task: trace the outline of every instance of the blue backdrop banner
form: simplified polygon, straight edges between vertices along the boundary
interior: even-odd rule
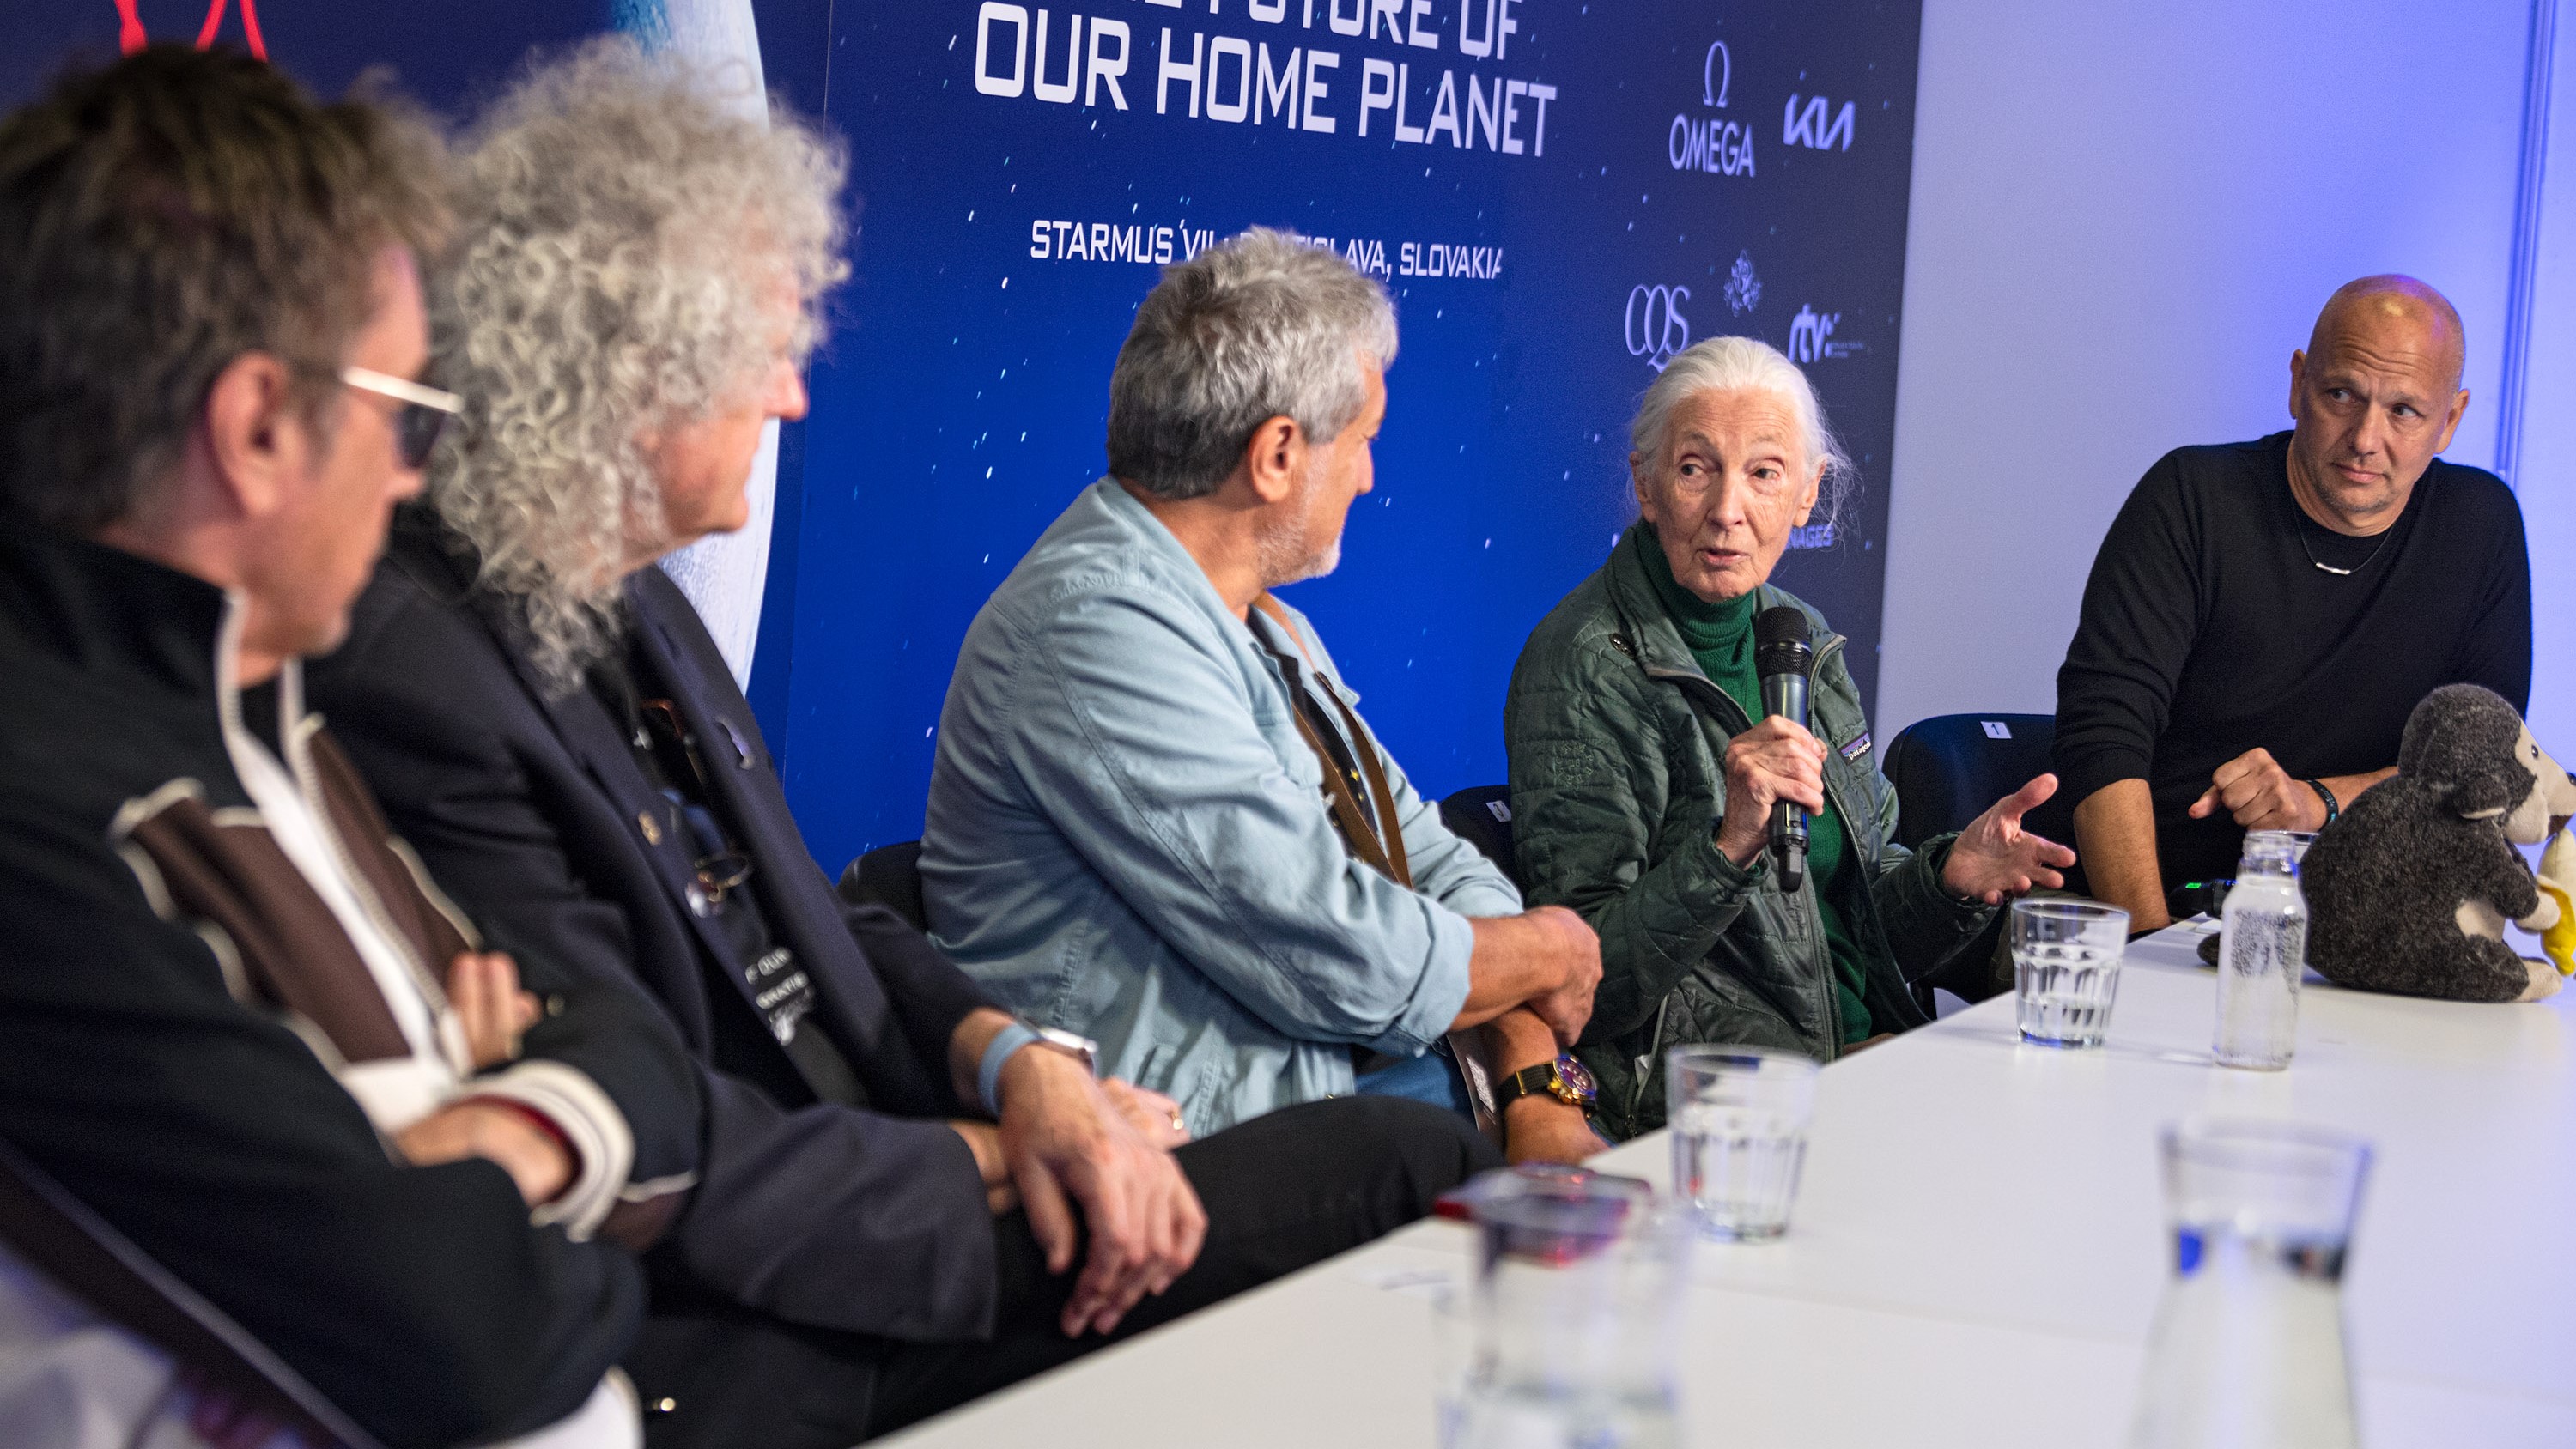
[[[0,103],[17,104],[69,56],[112,57],[129,8],[140,34],[245,45],[253,20],[272,59],[327,94],[374,65],[438,108],[465,111],[527,54],[605,28],[749,62],[794,105],[824,109],[850,143],[861,229],[806,423],[781,437],[770,551],[716,550],[676,571],[741,660],[810,842],[826,864],[918,832],[939,708],[959,642],[977,606],[1060,509],[1101,470],[1108,371],[1137,304],[1163,265],[1255,223],[1291,229],[1373,273],[1395,294],[1403,334],[1373,492],[1353,509],[1341,570],[1289,595],[1319,623],[1378,730],[1430,794],[1504,777],[1499,715],[1510,667],[1534,622],[1595,566],[1632,515],[1624,426],[1653,372],[1690,340],[1733,331],[1768,339],[1807,366],[1861,475],[1853,505],[1803,533],[1777,575],[1843,630],[1865,696],[1874,691],[1920,12],[1919,0],[1716,4],[1655,0],[1076,0],[1088,10],[1003,0],[833,6],[829,0],[459,0],[358,10],[307,0],[37,0],[0,22]]]
[[[756,687],[810,841],[826,864],[918,832],[939,709],[959,640],[978,605],[1068,501],[1101,471],[1107,377],[1136,305],[1165,264],[1253,224],[1289,228],[1381,278],[1395,296],[1403,335],[1372,493],[1353,508],[1341,570],[1288,595],[1315,618],[1375,725],[1426,792],[1502,779],[1503,688],[1526,634],[1633,518],[1625,428],[1639,392],[1692,339],[1734,332],[1768,339],[1807,366],[1862,476],[1851,507],[1803,532],[1776,576],[1845,631],[1864,694],[1874,689],[1920,13],[1919,0],[1715,5],[1664,0],[932,0],[838,9],[830,39],[829,116],[851,138],[863,226],[835,340],[816,370],[799,517],[782,519]]]

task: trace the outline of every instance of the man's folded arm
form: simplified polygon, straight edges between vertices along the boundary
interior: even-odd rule
[[[215,953],[199,936],[155,918],[126,867],[101,845],[59,839],[12,862],[0,901],[12,926],[0,946],[0,1134],[391,1446],[469,1442],[530,1431],[579,1409],[630,1341],[644,1306],[640,1276],[621,1251],[533,1225],[506,1172],[478,1158],[425,1169],[401,1165],[301,1037],[232,1000]],[[13,823],[6,833],[20,841],[43,838]]]
[[[725,1295],[805,1323],[906,1337],[964,1336],[990,1312],[992,1232],[972,1154],[942,1121],[912,1122],[823,1104],[783,1112],[750,1085],[688,1059],[663,1008],[636,979],[635,946],[624,912],[577,877],[565,840],[502,739],[465,709],[421,707],[420,690],[446,690],[454,700],[519,686],[512,678],[473,678],[465,665],[490,646],[478,638],[440,638],[450,621],[425,609],[396,613],[381,633],[360,633],[322,678],[333,731],[372,782],[395,826],[497,943],[544,964],[542,979],[625,993],[680,1058],[693,1111],[686,1146],[697,1184],[664,1246]],[[913,1000],[899,980],[942,983],[938,966],[901,947],[900,934],[920,938],[881,911],[849,911],[844,916],[887,980],[907,1037],[935,1032],[958,981]],[[923,1102],[950,1097],[945,1038],[925,1059]],[[402,668],[351,653],[372,644],[400,657]]]
[[[1474,932],[1465,918],[1354,861],[1318,803],[1317,788],[1288,774],[1253,719],[1232,666],[1191,605],[1139,588],[1093,592],[1066,602],[1033,641],[1007,747],[1009,762],[1040,808],[1164,941],[1248,1010],[1294,1039],[1360,1043],[1396,1055],[1415,1055],[1444,1033],[1466,999]]]
[[[380,583],[361,603],[358,627],[341,653],[309,673],[310,695],[327,711],[329,733],[363,775],[394,829],[493,948],[513,955],[523,987],[545,1003],[548,1013],[523,1037],[522,1060],[558,1061],[590,1078],[622,1114],[634,1145],[630,1186],[683,1182],[697,1165],[701,1107],[695,1066],[667,1016],[632,975],[624,916],[613,904],[590,896],[573,873],[557,830],[533,802],[528,780],[504,741],[467,706],[496,682],[478,677],[470,650],[442,634],[461,625]]]

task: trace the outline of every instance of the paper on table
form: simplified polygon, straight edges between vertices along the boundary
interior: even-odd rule
[[[1353,1279],[1367,1286],[1424,1300],[1436,1300],[1449,1291],[1455,1281],[1454,1269],[1444,1265],[1394,1264],[1380,1262],[1363,1264],[1352,1272]]]

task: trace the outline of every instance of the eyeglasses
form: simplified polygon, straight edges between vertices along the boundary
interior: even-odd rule
[[[465,401],[457,395],[413,381],[354,366],[340,368],[337,379],[349,387],[403,403],[393,417],[399,458],[407,470],[417,471],[425,465],[453,416],[461,412]]]

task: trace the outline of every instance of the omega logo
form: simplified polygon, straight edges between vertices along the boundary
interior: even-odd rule
[[[1753,126],[1713,116],[1696,118],[1676,113],[1670,124],[1667,141],[1668,159],[1672,168],[1732,177],[1756,175]],[[1727,108],[1731,84],[1732,56],[1725,41],[1712,42],[1703,57],[1702,106],[1720,110]]]

